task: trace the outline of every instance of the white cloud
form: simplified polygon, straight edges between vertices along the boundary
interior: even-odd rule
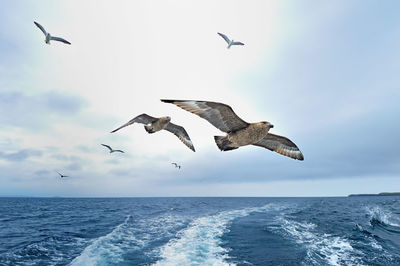
[[[376,112],[386,115],[392,111],[397,113],[394,75],[398,54],[393,50],[398,38],[376,50],[372,46],[358,50],[363,41],[352,36],[357,28],[351,23],[348,32],[346,23],[363,15],[346,2],[324,3],[309,1],[313,6],[279,1],[79,1],[59,1],[12,3],[7,7],[6,24],[16,28],[2,28],[0,37],[9,40],[10,54],[6,63],[0,63],[0,93],[9,92],[24,96],[22,107],[16,111],[16,104],[2,110],[2,122],[12,120],[14,128],[0,132],[0,146],[6,148],[5,154],[27,149],[42,151],[42,157],[28,157],[21,168],[3,161],[1,167],[9,173],[9,188],[30,192],[50,191],[62,195],[186,195],[184,191],[199,195],[214,195],[222,191],[226,183],[233,194],[239,191],[257,195],[261,184],[244,186],[240,176],[223,176],[220,186],[208,180],[224,173],[224,169],[230,164],[230,174],[258,174],[247,178],[262,183],[280,178],[265,176],[270,171],[288,179],[294,179],[299,168],[303,179],[308,173],[317,180],[317,174],[326,177],[333,168],[325,161],[336,160],[335,168],[346,164],[338,154],[352,143],[334,138],[327,146],[334,150],[324,151],[324,145],[332,130],[345,137],[343,124],[353,129],[350,138],[353,142],[361,131],[354,121]],[[257,147],[248,147],[225,153],[219,152],[212,137],[223,134],[206,121],[175,106],[159,102],[163,98],[210,100],[228,103],[240,117],[249,122],[267,120],[275,125],[273,132],[290,137],[304,152],[306,161],[299,163]],[[142,112],[155,116],[171,116],[173,122],[186,128],[196,148],[195,154],[167,131],[150,135],[145,132],[142,125],[133,125],[113,134],[109,132]],[[44,44],[42,33],[33,25],[33,20],[39,21],[48,31],[72,41],[71,47],[60,43]],[[234,47],[228,50],[218,31],[245,43],[245,47]],[[127,151],[124,155],[107,154],[100,142]],[[71,171],[73,179],[60,181],[54,173],[55,169]],[[40,188],[30,178],[38,173],[49,182],[47,187]],[[178,172],[170,165],[170,161],[179,161],[184,169]],[[49,92],[57,92],[57,101],[44,101]],[[286,182],[271,184],[270,193],[285,186]],[[382,154],[389,154],[387,145],[373,146]],[[380,127],[396,132],[397,128],[390,128],[391,121],[384,121]],[[68,100],[70,112],[62,112],[62,100]],[[43,124],[40,130],[27,130],[28,125]],[[355,167],[340,174],[355,177]],[[377,160],[377,172],[387,165]],[[389,66],[381,71],[375,71],[374,65]],[[358,145],[357,151],[367,152],[366,146]],[[203,174],[205,182],[202,186],[197,181]],[[374,134],[368,134],[368,141],[374,140]],[[364,54],[375,54],[364,60]],[[394,168],[385,173],[390,176]],[[11,183],[13,175],[18,181]],[[309,189],[310,196],[316,189]],[[14,16],[20,8],[19,17]],[[383,92],[376,89],[382,86]]]

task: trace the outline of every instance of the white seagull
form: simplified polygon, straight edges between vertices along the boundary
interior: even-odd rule
[[[221,33],[218,32],[218,36],[219,34],[227,43],[228,44],[227,49],[228,49],[233,45],[243,45],[245,44],[241,42],[237,42],[233,40],[230,40],[225,34]]]
[[[45,36],[45,42],[46,44],[50,44],[50,40],[59,41],[70,45],[71,43],[64,39],[63,38],[51,36],[50,33],[46,32],[46,30],[38,23],[34,21],[34,24],[42,31]]]
[[[124,153],[124,151],[120,150],[116,150],[112,149],[109,145],[103,144],[101,144],[102,146],[107,147],[110,151],[111,152],[109,153],[118,152]]]

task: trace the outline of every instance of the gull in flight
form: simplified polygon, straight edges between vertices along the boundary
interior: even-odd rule
[[[171,123],[171,118],[167,116],[158,118],[153,117],[146,114],[142,114],[138,116],[130,120],[130,121],[116,129],[110,132],[113,133],[119,130],[124,127],[128,126],[134,123],[140,123],[145,125],[144,127],[147,132],[151,134],[164,129],[172,133],[176,136],[188,147],[193,151],[196,151],[189,136],[184,128],[178,125]]]
[[[214,126],[227,134],[226,136],[213,136],[218,147],[222,151],[226,151],[233,150],[246,145],[254,145],[266,148],[270,150],[291,158],[299,160],[304,160],[303,155],[297,146],[292,141],[285,137],[269,133],[269,130],[274,126],[270,123],[265,121],[256,123],[248,123],[246,122],[236,115],[231,107],[223,103],[203,101],[183,100],[161,100],[162,102],[174,104],[185,110],[193,113],[205,119]]]
[[[69,177],[66,175],[64,175],[56,171],[60,176],[60,178]]]
[[[237,42],[233,40],[230,40],[225,34],[221,33],[218,32],[217,34],[221,36],[227,43],[228,44],[227,49],[228,49],[233,45],[243,45],[245,44],[241,42]]]
[[[170,163],[176,166],[174,167],[180,169],[182,167],[176,163]]]
[[[109,149],[110,153],[117,152],[124,153],[124,151],[120,150],[116,150],[112,149],[109,145],[104,144],[100,144],[103,146]]]
[[[46,30],[38,23],[34,21],[34,24],[42,31],[45,36],[45,43],[49,45],[51,40],[63,42],[63,43],[68,44],[70,45],[71,43],[64,39],[63,38],[51,36],[50,33],[46,32]]]

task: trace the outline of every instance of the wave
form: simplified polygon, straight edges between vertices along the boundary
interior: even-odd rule
[[[360,265],[362,252],[355,250],[349,241],[343,237],[333,236],[329,234],[316,232],[316,224],[304,222],[303,223],[287,219],[284,217],[278,217],[277,221],[280,226],[276,228],[272,228],[276,231],[279,231],[292,238],[299,244],[306,247],[307,253],[306,261],[303,263],[306,265],[344,265],[355,264]]]
[[[45,258],[48,264],[53,265],[60,264],[58,265],[66,264],[71,258],[62,251],[71,247],[69,246],[80,247],[85,246],[85,240],[82,238],[70,236],[69,237],[51,236],[47,236],[40,240],[31,242],[26,245],[21,246],[17,248],[11,249],[7,252],[0,255],[0,265],[42,265]]]
[[[98,238],[93,241],[90,245],[85,248],[81,254],[72,261],[70,265],[103,265],[108,263],[117,264],[123,261],[122,256],[124,249],[129,247],[130,249],[137,248],[141,247],[141,241],[135,238],[133,231],[129,225],[129,222],[132,216],[128,215],[125,221],[112,230],[109,234]]]
[[[366,207],[367,212],[370,216],[370,223],[372,226],[379,225],[389,225],[395,227],[400,227],[400,218],[396,216],[392,213],[389,211],[384,209],[377,206],[373,207]]]
[[[143,253],[145,247],[150,246],[163,239],[170,239],[176,230],[184,227],[187,223],[185,219],[179,216],[174,216],[167,214],[167,215],[155,217],[150,217],[147,219],[135,220],[134,224],[129,214],[124,222],[114,228],[109,234],[100,237],[92,241],[92,243],[83,250],[80,255],[73,260],[70,265],[111,265],[124,264],[124,256],[129,252],[138,252],[139,256],[143,257],[152,256],[151,251],[148,255]]]
[[[248,208],[239,210],[225,211],[212,216],[203,217],[196,219],[190,223],[188,227],[178,232],[175,238],[169,241],[167,244],[160,248],[160,260],[155,263],[155,265],[233,265],[225,260],[229,258],[227,249],[221,247],[222,242],[221,237],[224,233],[228,232],[228,226],[236,218],[247,216],[254,212],[263,212],[272,209],[272,205],[268,205],[262,207]]]

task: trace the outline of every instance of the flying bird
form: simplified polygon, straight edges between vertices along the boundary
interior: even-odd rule
[[[42,26],[38,23],[34,21],[34,24],[42,31],[45,36],[45,43],[49,45],[51,40],[63,42],[63,43],[68,44],[70,45],[71,43],[64,39],[59,37],[51,36],[50,33],[46,32],[46,31],[43,26]]]
[[[227,43],[228,44],[227,49],[228,49],[233,45],[242,45],[243,47],[244,43],[240,42],[237,42],[233,40],[230,40],[225,34],[221,33],[218,32],[217,34],[221,36]]]
[[[176,166],[174,167],[180,169],[182,167],[176,163],[170,163]]]
[[[268,122],[248,123],[246,122],[236,115],[231,107],[223,103],[203,101],[183,100],[167,100],[163,99],[162,102],[174,104],[185,110],[193,113],[205,119],[218,129],[228,134],[225,136],[213,136],[218,147],[222,151],[226,151],[233,150],[246,145],[254,145],[266,148],[273,151],[297,160],[304,160],[303,155],[297,146],[292,141],[285,137],[269,133],[270,128],[274,128],[272,124]]]
[[[64,175],[56,171],[60,176],[60,178],[69,177],[66,175]]]
[[[196,151],[189,136],[184,128],[178,125],[171,123],[171,118],[167,116],[158,118],[153,117],[146,114],[142,114],[138,116],[130,120],[130,121],[116,129],[110,132],[112,133],[116,132],[122,128],[130,125],[136,122],[137,123],[145,124],[144,129],[150,134],[151,134],[164,129],[172,133],[176,136],[188,147],[193,151]]]
[[[124,151],[120,150],[116,150],[112,149],[109,145],[104,144],[100,144],[103,146],[109,149],[110,151],[110,153],[117,152],[124,153]]]

